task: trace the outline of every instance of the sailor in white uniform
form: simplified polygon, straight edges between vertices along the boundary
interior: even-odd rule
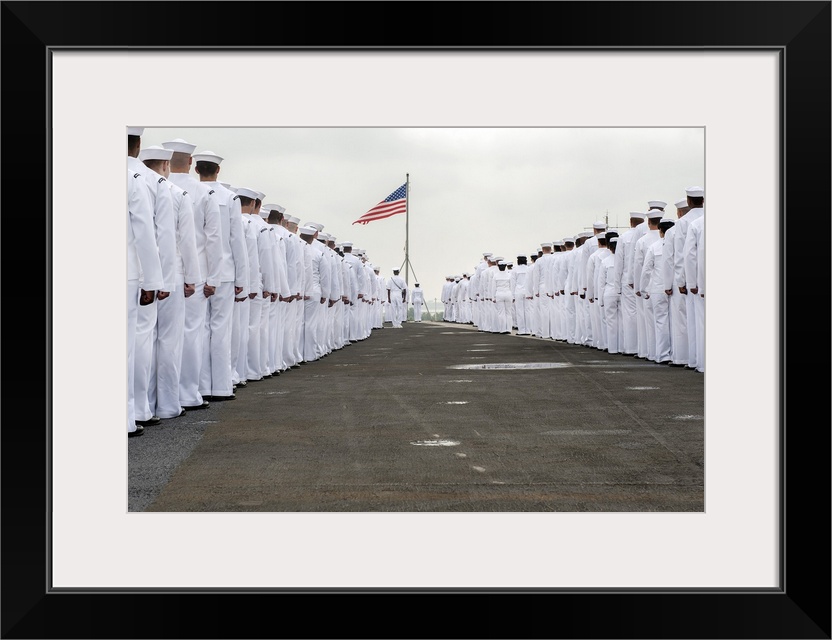
[[[199,392],[206,327],[206,317],[209,299],[220,285],[223,262],[220,211],[216,194],[209,194],[209,188],[202,184],[190,173],[193,162],[192,154],[197,146],[180,139],[162,142],[162,147],[172,151],[168,180],[188,193],[192,201],[194,235],[201,278],[195,285],[195,294],[185,299],[183,342],[179,391],[180,403],[187,411],[207,408],[209,404]]]
[[[686,297],[686,309],[688,349],[688,369],[695,369],[699,366],[696,360],[698,352],[696,342],[697,331],[696,324],[695,303],[696,295],[689,292],[686,285],[685,260],[684,248],[687,236],[688,226],[695,220],[704,215],[704,188],[697,186],[686,188],[686,196],[690,209],[677,223],[677,229],[674,236],[674,270],[675,284],[678,291]]]
[[[688,228],[684,250],[685,254],[685,262],[686,284],[690,293],[694,296],[694,308],[696,321],[696,371],[704,374],[705,366],[705,345],[704,341],[705,329],[705,282],[704,227],[705,219],[704,215],[691,222]]]
[[[130,127],[128,131],[128,150],[127,167],[134,173],[138,173],[143,177],[153,209],[157,245],[165,285],[158,290],[156,301],[161,302],[182,286],[178,278],[176,266],[177,256],[175,219],[172,195],[164,177],[149,169],[138,157],[144,128]],[[161,419],[152,412],[155,408],[155,391],[152,406],[150,392],[151,379],[155,382],[157,323],[158,304],[149,304],[138,307],[134,356],[135,374],[134,406],[137,424],[144,426],[159,424]]]
[[[161,263],[156,242],[152,205],[144,177],[128,168],[127,173],[127,347],[127,425],[128,437],[143,436],[144,427],[136,424],[134,401],[135,387],[134,381],[135,373],[134,357],[135,351],[135,337],[138,309],[140,305],[145,306],[155,304],[156,291],[164,286]]]
[[[602,260],[600,267],[599,282],[600,300],[604,321],[603,325],[607,337],[606,344],[608,353],[615,354],[620,353],[620,282],[616,274],[616,254],[619,241],[619,235],[612,235],[608,232],[608,246],[611,253]]]
[[[626,355],[636,355],[638,351],[638,337],[636,299],[632,278],[632,259],[635,241],[640,238],[646,228],[645,216],[644,212],[630,212],[629,219],[631,228],[621,234],[616,251],[616,277],[619,281],[619,287],[621,295],[620,302],[621,324],[621,341],[619,345],[620,352]]]
[[[242,296],[248,282],[248,256],[243,232],[239,201],[234,193],[218,182],[220,166],[224,159],[212,151],[207,150],[192,156],[196,163],[195,170],[201,182],[217,200],[220,210],[221,238],[223,253],[221,281],[214,294],[209,298],[205,322],[206,327],[200,383],[200,393],[204,399],[218,401],[235,399],[232,380],[231,343],[233,312],[236,297]]]
[[[157,303],[157,313],[155,355],[155,365],[152,369],[148,386],[148,400],[152,413],[162,419],[176,418],[185,413],[180,398],[180,380],[182,365],[185,319],[185,301],[195,293],[196,284],[202,281],[197,253],[194,225],[193,202],[188,192],[170,181],[170,160],[174,152],[159,146],[152,146],[141,150],[139,157],[150,170],[166,179],[164,183],[171,191],[176,233],[176,250],[177,290],[168,297]]]
[[[387,300],[390,304],[391,312],[391,319],[393,328],[402,328],[401,319],[401,307],[403,303],[403,293],[406,289],[406,283],[399,275],[399,269],[393,269],[393,275],[387,280]]]
[[[665,231],[664,245],[663,276],[665,293],[669,298],[671,341],[671,359],[670,366],[683,367],[688,364],[687,320],[686,309],[686,296],[680,293],[675,284],[674,276],[675,254],[675,236],[678,226],[675,224]],[[677,223],[689,210],[686,198],[675,203],[677,214]]]
[[[411,300],[414,311],[414,322],[422,322],[422,306],[424,302],[423,290],[421,289],[420,285],[417,281],[414,285],[414,288],[411,293]]]
[[[664,214],[661,209],[650,209],[646,215],[648,227],[643,236],[636,241],[633,252],[634,289],[638,300],[637,305],[639,326],[638,343],[638,358],[653,360],[655,355],[655,338],[654,321],[650,305],[646,304],[648,292],[646,288],[646,282],[642,282],[643,276],[643,267],[648,248],[654,243],[660,239],[658,225]]]

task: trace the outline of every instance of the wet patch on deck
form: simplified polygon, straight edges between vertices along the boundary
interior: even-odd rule
[[[460,442],[452,440],[442,439],[437,440],[429,440],[417,441],[411,442],[412,445],[419,446],[446,447],[453,446],[458,446]]]
[[[447,368],[454,369],[479,370],[524,370],[545,369],[566,368],[574,366],[570,363],[554,363],[538,362],[536,363],[489,363],[461,365],[453,365]]]

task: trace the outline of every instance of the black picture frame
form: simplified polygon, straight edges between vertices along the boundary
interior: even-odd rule
[[[199,11],[197,2],[2,2],[3,170],[6,240],[36,237],[21,259],[13,246],[4,261],[9,295],[4,333],[26,356],[7,355],[3,368],[6,380],[5,427],[2,431],[2,638],[505,637],[510,638],[830,638],[830,432],[816,399],[829,397],[826,333],[830,303],[820,284],[829,272],[830,123],[830,2],[748,2],[421,2],[383,3],[339,2],[214,2],[216,13]],[[50,52],[62,48],[97,50],[143,47],[199,50],[249,48],[258,28],[263,30],[263,47],[349,49],[514,49],[539,48],[611,49],[778,50],[784,83],[781,98],[781,281],[745,285],[760,287],[760,296],[781,296],[781,505],[781,586],[772,590],[686,590],[667,592],[577,590],[566,592],[494,590],[312,590],[280,593],[247,591],[163,592],[147,591],[53,593],[49,588],[49,442],[52,419],[49,337],[53,309],[42,293],[44,333],[35,331],[33,304],[25,289],[39,267],[49,291],[50,247],[48,229],[52,213],[49,185],[49,108]],[[726,223],[726,231],[741,234],[753,213],[749,211]],[[153,28],[154,18],[182,29]],[[83,415],[71,429],[84,438]],[[26,283],[17,280],[21,263],[26,267]],[[25,305],[25,315],[12,312],[16,305]],[[31,195],[36,203],[21,208]]]

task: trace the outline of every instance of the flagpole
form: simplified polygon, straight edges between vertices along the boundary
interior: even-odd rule
[[[406,232],[405,255],[405,276],[406,284],[409,288],[409,172],[406,176],[406,190],[405,194],[406,200]]]

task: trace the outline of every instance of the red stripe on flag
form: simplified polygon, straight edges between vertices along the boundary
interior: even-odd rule
[[[392,216],[406,211],[407,203],[406,199],[396,200],[398,201],[387,202],[383,201],[370,210],[352,224],[360,223],[365,224],[368,222]]]

